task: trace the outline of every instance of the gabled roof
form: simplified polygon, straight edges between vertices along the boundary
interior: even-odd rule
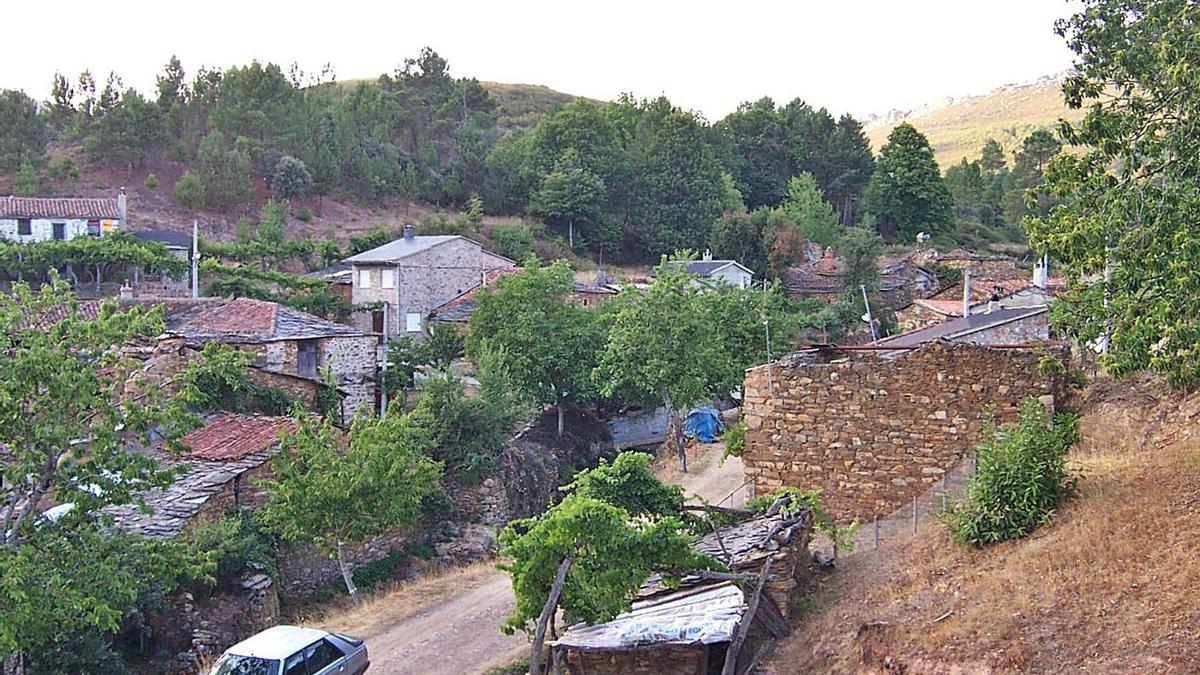
[[[876,345],[892,347],[908,347],[917,346],[938,339],[954,339],[1007,323],[1048,312],[1048,308],[1043,306],[1016,308],[1001,308],[988,313],[973,314],[878,341]]]
[[[363,331],[275,303],[244,298],[238,298],[222,305],[201,311],[172,329],[192,342],[213,342],[250,343],[334,337],[351,337],[367,335]]]
[[[7,196],[0,198],[0,218],[30,218],[115,219],[121,217],[116,198],[51,198]]]
[[[402,237],[372,249],[357,254],[345,259],[343,263],[356,264],[378,264],[399,262],[403,259],[455,240],[462,240],[482,250],[482,245],[466,237],[458,235],[415,235],[410,238]],[[516,264],[507,258],[489,251],[483,252],[511,264]]]
[[[191,451],[185,456],[189,459],[216,461],[241,459],[252,454],[264,452],[279,442],[281,434],[294,432],[297,427],[293,418],[236,414],[223,414],[210,419],[207,424],[186,434],[180,441]]]
[[[947,316],[962,316],[962,302],[954,300],[916,299],[912,303],[934,312]]]
[[[747,274],[754,275],[753,271],[734,260],[700,260],[688,262],[685,271],[687,274],[704,277],[709,277],[721,270],[730,266],[735,266]],[[670,261],[666,264],[677,266],[681,263],[677,261]],[[652,269],[651,273],[652,277],[654,273]]]

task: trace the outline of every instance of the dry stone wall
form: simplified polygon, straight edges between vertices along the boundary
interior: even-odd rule
[[[1017,350],[938,342],[908,352],[805,352],[747,371],[745,391],[746,446],[743,459],[747,478],[752,480],[755,494],[769,494],[784,486],[821,490],[821,505],[836,519],[866,519],[893,511],[930,487],[979,443],[982,424],[980,413],[990,406],[1000,421],[1014,420],[1020,402],[1030,395],[1052,405],[1064,392],[1065,375],[1040,374],[1038,364],[1048,351],[1066,363],[1064,347]]]

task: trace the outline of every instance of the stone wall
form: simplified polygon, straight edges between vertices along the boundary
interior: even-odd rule
[[[999,349],[938,342],[907,352],[804,352],[746,372],[744,416],[748,427],[744,458],[745,473],[757,494],[768,494],[784,486],[822,490],[821,505],[838,520],[888,514],[933,485],[980,441],[981,411],[991,406],[1000,421],[1014,420],[1019,403],[1029,395],[1051,403],[1064,392],[1065,376],[1043,376],[1037,371],[1040,359],[1048,350],[1066,362],[1064,348],[1052,345],[1040,350]]]
[[[567,672],[573,675],[593,674],[616,675],[695,675],[711,672],[709,652],[713,648],[701,646],[696,648],[676,647],[604,653],[567,652],[564,660]],[[716,647],[722,654],[713,654],[722,658],[712,660],[718,671],[723,661],[723,645]]]

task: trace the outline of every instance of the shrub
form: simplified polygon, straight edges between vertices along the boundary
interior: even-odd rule
[[[536,241],[532,234],[526,229],[517,225],[496,225],[491,228],[490,235],[496,252],[512,260],[523,261],[536,251]]]
[[[988,419],[985,428],[985,442],[977,450],[977,475],[968,482],[965,500],[951,504],[940,516],[956,541],[978,547],[1024,536],[1051,519],[1057,506],[1074,488],[1076,479],[1067,468],[1065,454],[1078,437],[1075,414],[1052,415],[1034,397],[1022,401],[1018,422],[997,427]]]
[[[466,483],[477,483],[483,480],[493,468],[495,460],[509,440],[512,423],[512,412],[506,401],[495,396],[485,395],[473,398],[466,395],[462,382],[452,375],[435,373],[424,381],[423,390],[414,411],[421,424],[432,433],[434,440],[432,455],[434,459],[443,462],[447,473]]]
[[[302,198],[307,195],[313,184],[313,180],[311,174],[303,161],[289,155],[284,155],[275,165],[270,180],[270,187],[278,200],[289,200]]]
[[[252,574],[265,572],[273,577],[278,577],[275,560],[273,541],[257,518],[248,512],[232,509],[219,519],[199,523],[190,532],[189,539],[192,546],[201,551],[215,551],[217,564],[213,575],[217,588],[229,588]]]
[[[301,206],[294,211],[293,215],[299,220],[306,222],[311,222],[313,218],[312,212],[307,207]]]
[[[149,173],[146,178],[144,182],[144,186],[148,189],[154,189],[158,187],[159,181],[155,173]]]
[[[729,457],[742,457],[745,448],[746,430],[745,421],[740,419],[738,422],[728,427],[723,436],[725,448],[721,461]]]
[[[172,198],[180,205],[186,208],[193,209],[198,208],[205,203],[206,195],[206,189],[199,177],[189,171],[183,174],[181,178],[176,182],[172,189]]]
[[[46,170],[48,175],[56,180],[77,179],[79,175],[71,157],[63,155],[56,157],[48,163]]]
[[[30,162],[24,161],[13,179],[12,186],[13,194],[17,196],[28,197],[36,195],[40,189],[40,182],[37,173]]]

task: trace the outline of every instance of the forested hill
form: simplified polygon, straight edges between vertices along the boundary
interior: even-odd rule
[[[0,91],[0,193],[79,195],[131,186],[141,227],[184,227],[198,217],[213,238],[230,239],[240,218],[254,218],[267,201],[288,202],[289,234],[345,238],[380,225],[388,228],[436,209],[473,213],[472,222],[482,223],[482,215],[524,217],[520,244],[503,249],[512,255],[534,249],[533,238],[562,249],[554,240],[568,240],[574,253],[609,262],[647,263],[679,249],[712,250],[717,255],[757,261],[756,271],[781,270],[802,256],[808,241],[837,247],[845,226],[873,222],[885,237],[904,243],[921,231],[940,235],[939,244],[979,246],[1005,240],[1019,243],[1024,189],[1040,178],[1041,159],[1036,172],[1009,179],[1004,155],[976,179],[974,166],[944,182],[920,134],[902,134],[891,154],[882,147],[879,162],[893,168],[881,178],[861,123],[849,115],[836,116],[797,99],[782,104],[766,98],[747,103],[714,124],[666,99],[592,101],[532,85],[484,83],[452,73],[448,61],[429,48],[376,79],[337,81],[329,71],[314,75],[257,62],[225,70],[189,69],[172,56],[148,93],[125,87],[119,76],[53,74],[51,99],[39,102],[20,91]]]
[[[988,138],[995,139],[1006,153],[1015,153],[1029,133],[1056,125],[1059,119],[1077,121],[1082,118],[1082,111],[1069,109],[1064,103],[1062,90],[1065,74],[1044,77],[1032,83],[1008,85],[986,94],[960,99],[910,112],[893,112],[876,121],[867,121],[867,134],[876,152],[884,144],[893,126],[902,121],[907,121],[928,137],[942,168],[951,166],[963,159],[976,160]]]

